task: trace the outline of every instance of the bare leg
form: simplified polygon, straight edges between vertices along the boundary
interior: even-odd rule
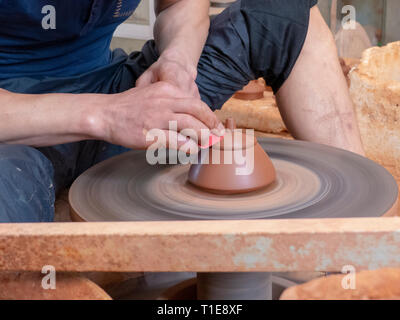
[[[317,7],[313,7],[311,11],[309,28],[304,46],[298,59],[289,77],[282,86],[277,93],[277,100],[280,111],[288,129],[295,138],[329,145],[344,149],[364,155],[358,124],[345,78],[340,65],[333,37],[328,27],[322,17]]]

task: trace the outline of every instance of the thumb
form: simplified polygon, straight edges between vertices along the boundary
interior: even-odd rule
[[[136,80],[136,87],[142,87],[147,86],[155,82],[153,71],[147,70]]]

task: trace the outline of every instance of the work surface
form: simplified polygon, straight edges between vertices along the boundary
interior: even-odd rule
[[[39,224],[0,224],[0,271],[10,270],[17,271],[42,270],[43,265],[52,265],[59,271],[266,271],[309,271],[314,270],[337,271],[346,265],[353,265],[357,270],[387,267],[400,267],[400,217],[387,218],[326,219],[227,221],[134,222],[59,223]]]

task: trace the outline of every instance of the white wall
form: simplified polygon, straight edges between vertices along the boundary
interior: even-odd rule
[[[386,13],[386,35],[385,42],[391,42],[400,40],[400,0],[386,0],[387,4]],[[134,51],[136,50],[140,50],[145,41],[137,39],[114,38],[112,44],[112,48],[120,47],[124,48],[128,52]],[[133,18],[137,18],[133,21],[138,24],[145,24],[149,22],[147,13],[149,9],[149,0],[142,0],[142,1],[138,9],[134,14]],[[319,0],[318,5],[321,12],[329,26],[331,20],[329,19],[330,13],[331,0]],[[133,22],[131,19],[127,22]]]

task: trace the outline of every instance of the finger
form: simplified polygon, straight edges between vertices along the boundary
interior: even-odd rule
[[[146,125],[146,130],[150,130],[154,129],[159,130],[165,130],[178,132],[182,135],[191,139],[196,142],[203,141],[208,141],[210,134],[210,129],[203,123],[197,119],[192,116],[187,114],[166,113],[163,115],[161,115],[157,118],[153,118],[151,121],[153,128],[148,128]]]
[[[175,131],[165,130],[158,130],[157,134],[151,137],[146,137],[146,148],[152,150],[164,148],[167,148],[181,151],[185,153],[196,154],[200,150],[197,143],[191,139]]]
[[[190,138],[197,143],[204,141],[208,141],[211,132],[209,128],[205,124],[194,117],[190,115],[186,114],[175,114],[174,117],[177,122],[177,131],[181,133],[181,134]]]
[[[214,131],[218,135],[224,135],[224,128],[222,124],[217,117],[206,104],[199,99],[177,99],[175,104],[171,110],[176,113],[181,113],[188,114],[194,117],[198,120],[204,123],[209,129]]]

